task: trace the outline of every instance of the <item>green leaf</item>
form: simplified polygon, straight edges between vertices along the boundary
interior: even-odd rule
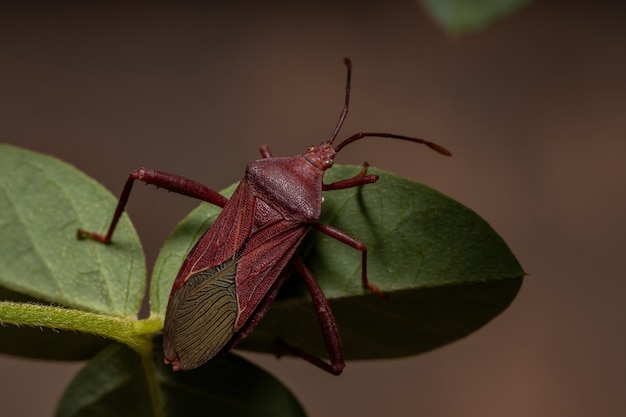
[[[77,228],[105,231],[118,199],[99,184],[71,166],[54,158],[0,143],[0,256],[0,286],[29,298],[84,310],[125,317],[137,315],[145,290],[145,263],[139,239],[126,216],[122,217],[113,245],[105,245],[90,241],[79,241],[76,237]]]
[[[383,300],[361,288],[361,257],[359,252],[318,232],[311,231],[303,243],[300,252],[328,297],[340,327],[347,359],[365,359],[397,357],[420,353],[459,339],[479,328],[503,311],[512,301],[520,288],[524,272],[506,244],[485,221],[474,212],[440,193],[425,186],[377,169],[367,171],[381,176],[377,183],[358,188],[326,192],[321,222],[330,224],[360,239],[368,248],[368,278],[390,297]],[[258,351],[273,352],[275,340],[279,338],[319,355],[326,354],[313,308],[301,279],[295,275],[287,282],[281,293],[257,328],[239,347]],[[155,274],[152,284],[152,307],[155,314],[164,314],[171,285],[187,252],[216,216],[220,209],[203,203],[183,221],[163,247],[155,266]],[[325,182],[353,177],[361,167],[337,166],[327,172]]]
[[[511,14],[530,2],[532,0],[421,0],[422,4],[426,9],[434,20],[446,30],[456,35],[460,35],[480,30]]]
[[[163,366],[163,357],[159,354],[152,360],[144,360],[133,351],[119,344],[114,344],[97,355],[73,380],[62,398],[56,413],[57,417],[104,416],[135,417],[211,415],[227,417],[258,415],[262,416],[295,417],[305,416],[304,411],[292,394],[275,378],[243,359],[234,355],[220,356],[198,370],[175,373],[169,367]]]
[[[142,344],[142,332],[137,330],[145,323],[136,324],[126,320],[137,315],[144,294],[145,280],[145,263],[138,237],[127,219],[123,218],[114,244],[104,245],[89,241],[78,241],[76,231],[79,227],[104,231],[118,200],[96,182],[74,168],[54,158],[0,143],[0,268],[0,337],[0,352],[30,357],[53,359],[87,359],[112,341],[101,336],[127,341],[131,345]],[[105,314],[101,316],[79,312],[70,308]],[[2,304],[2,300],[10,300],[26,304]],[[50,304],[70,307],[65,309],[44,306]]]

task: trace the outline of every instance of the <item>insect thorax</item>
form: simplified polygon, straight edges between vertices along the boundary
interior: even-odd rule
[[[245,177],[249,185],[254,191],[256,195],[282,214],[287,219],[296,220],[303,223],[316,222],[321,214],[323,172],[313,166],[301,156],[293,157],[271,158],[254,161],[248,164]]]

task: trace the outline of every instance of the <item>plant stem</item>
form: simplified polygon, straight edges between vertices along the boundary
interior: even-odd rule
[[[141,354],[151,347],[149,335],[160,330],[162,326],[162,320],[155,318],[140,320],[130,317],[118,317],[53,306],[28,303],[22,303],[5,301],[0,303],[0,325],[8,325],[38,327],[46,327],[54,329],[67,330],[98,335],[115,340],[127,345]]]

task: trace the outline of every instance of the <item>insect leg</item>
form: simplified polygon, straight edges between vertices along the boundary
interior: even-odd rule
[[[271,158],[272,156],[272,154],[268,146],[266,145],[262,145],[259,150],[263,158]]]
[[[303,263],[299,256],[295,255],[293,260],[296,270],[304,279],[313,301],[320,324],[331,363],[329,364],[315,356],[280,340],[277,341],[277,353],[280,357],[281,351],[287,351],[306,360],[324,370],[335,375],[339,375],[345,366],[341,346],[341,342],[336,322],[327,300],[313,275]],[[241,329],[233,338],[223,350],[228,351],[245,339],[254,329],[266,313],[277,294],[288,274],[288,270],[283,272],[263,299],[256,311]]]
[[[323,184],[322,187],[323,191],[336,190],[355,187],[376,182],[380,178],[376,175],[366,175],[369,166],[367,162],[364,162],[361,171],[357,175],[353,177],[348,179],[342,180],[328,184]]]
[[[147,184],[151,184],[169,191],[205,201],[223,208],[228,200],[228,199],[212,189],[194,181],[177,175],[151,169],[141,168],[132,172],[129,176],[124,186],[110,225],[106,235],[85,231],[80,228],[77,232],[78,238],[89,238],[104,243],[110,243],[114,231],[127,203],[135,180],[141,181]]]
[[[330,360],[330,364],[318,357],[286,343],[281,340],[277,342],[279,351],[284,350],[302,358],[324,370],[334,375],[339,375],[343,370],[345,365],[338,327],[328,301],[310,270],[305,265],[297,254],[294,258],[294,265],[297,271],[304,279],[313,302],[315,309],[323,334],[326,347]]]
[[[362,254],[362,285],[367,288],[382,298],[386,298],[380,289],[373,284],[370,283],[367,277],[367,248],[362,242],[339,229],[333,227],[329,225],[316,223],[311,226],[325,234],[361,252]]]

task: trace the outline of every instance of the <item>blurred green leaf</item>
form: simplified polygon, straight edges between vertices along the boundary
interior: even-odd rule
[[[0,328],[0,353],[24,357],[53,360],[84,360],[89,359],[113,341],[99,336],[66,331],[60,331],[43,328],[4,326]]]
[[[231,354],[219,357],[197,370],[175,373],[163,364],[162,354],[156,352],[153,361],[146,363],[133,351],[120,344],[113,344],[99,354],[82,369],[67,389],[57,409],[56,417],[130,416],[134,417],[183,416],[211,415],[223,417],[252,416],[300,417],[306,415],[295,398],[280,382],[264,371],[241,358]],[[156,384],[157,390],[150,389],[152,384]]]
[[[369,359],[404,356],[419,353],[456,340],[476,330],[503,311],[512,301],[520,288],[524,272],[506,244],[485,221],[474,212],[440,193],[425,186],[383,171],[372,169],[368,170],[381,178],[376,184],[326,193],[321,222],[333,225],[360,239],[368,248],[368,277],[390,297],[383,301],[361,287],[361,257],[359,252],[318,232],[311,231],[300,249],[305,262],[313,272],[330,301],[339,324],[347,359]],[[320,355],[326,354],[313,308],[301,279],[296,276],[289,281],[259,326],[239,347],[259,351],[272,352],[275,340],[279,338]],[[203,203],[182,222],[163,247],[156,264],[151,290],[153,312],[163,315],[172,283],[184,258],[189,250],[214,219],[220,209]],[[337,166],[326,172],[326,182],[352,177],[361,167]],[[224,193],[230,195],[234,186]]]
[[[457,35],[465,34],[471,32],[480,30],[511,14],[530,2],[532,0],[420,0],[422,4],[434,20],[447,31]]]

